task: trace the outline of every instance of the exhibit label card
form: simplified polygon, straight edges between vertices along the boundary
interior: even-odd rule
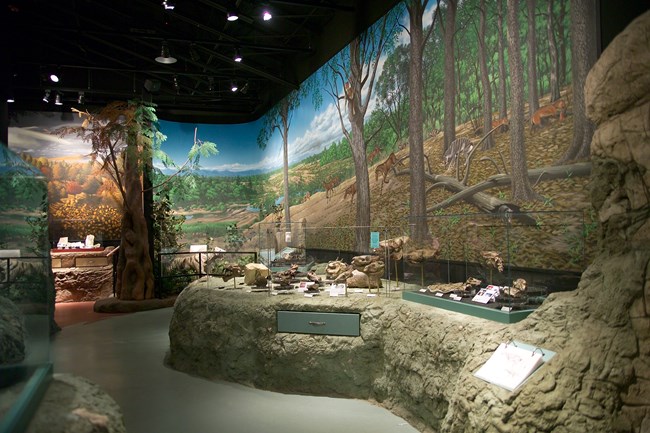
[[[483,366],[473,374],[479,378],[511,391],[515,390],[519,386],[544,362],[542,353],[521,348],[511,344],[501,343],[497,349]]]
[[[379,232],[371,232],[370,235],[370,248],[373,249],[379,248],[379,241],[380,237],[379,236]]]

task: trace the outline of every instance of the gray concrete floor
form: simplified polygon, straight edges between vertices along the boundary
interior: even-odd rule
[[[84,377],[99,385],[115,399],[122,409],[128,433],[318,433],[347,432],[364,433],[414,433],[418,431],[405,421],[386,410],[365,401],[282,394],[259,390],[223,381],[211,381],[182,373],[164,366],[163,359],[169,347],[168,329],[173,309],[163,309],[107,318],[101,320],[67,326],[53,338],[51,352],[55,373],[70,373]]]

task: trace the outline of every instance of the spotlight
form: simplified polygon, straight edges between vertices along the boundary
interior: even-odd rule
[[[233,81],[231,83],[231,91],[233,92],[237,92],[238,88],[237,82]]]
[[[267,8],[266,7],[263,11],[262,16],[264,21],[268,21],[272,19],[272,15],[271,11]]]
[[[14,94],[12,89],[9,89],[7,93],[7,103],[14,103],[15,101]]]
[[[43,102],[48,103],[49,103],[50,94],[50,90],[46,90],[44,95],[42,99]]]
[[[239,48],[235,48],[235,51],[233,59],[236,62],[241,62],[243,58],[242,57],[241,52]]]
[[[164,64],[172,64],[177,62],[177,59],[171,56],[167,42],[163,42],[162,45],[161,52],[160,56],[156,57],[155,60],[156,62]]]
[[[233,22],[235,21],[239,18],[237,13],[233,11],[228,11],[227,14],[227,21]]]
[[[63,105],[61,98],[61,94],[59,93],[57,93],[55,97],[55,101],[54,104],[58,106]]]
[[[171,0],[163,0],[162,3],[163,6],[165,10],[174,10],[175,6],[175,3]]]
[[[173,78],[173,85],[175,90],[177,94],[179,94],[180,88],[177,75],[174,75]]]
[[[52,72],[49,76],[50,80],[55,83],[58,83],[60,81],[60,77],[59,76],[56,72]]]
[[[208,91],[213,91],[214,89],[214,77],[210,76],[208,78]]]
[[[83,91],[79,91],[78,96],[77,103],[81,105],[85,104],[85,95]]]

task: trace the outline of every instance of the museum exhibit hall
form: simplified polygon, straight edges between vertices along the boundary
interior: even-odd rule
[[[3,6],[4,51],[0,129],[0,433],[226,433],[371,432],[375,433],[536,432],[650,433],[650,1],[572,0],[117,0],[11,0]]]

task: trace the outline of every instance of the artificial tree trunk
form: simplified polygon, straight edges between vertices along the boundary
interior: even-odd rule
[[[149,252],[148,231],[147,223],[144,215],[143,190],[138,161],[139,149],[138,143],[139,139],[134,137],[129,138],[134,143],[129,143],[125,153],[124,170],[124,180],[125,202],[121,233],[121,240],[117,272],[117,281],[116,292],[119,299],[126,300],[140,300],[153,298],[154,292],[153,266]]]

